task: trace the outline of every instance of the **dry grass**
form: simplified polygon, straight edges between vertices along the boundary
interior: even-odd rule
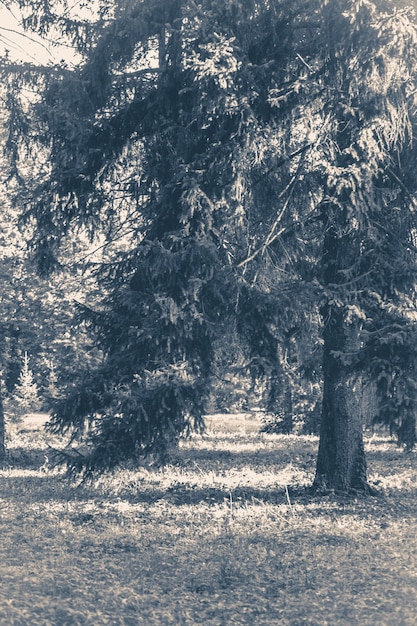
[[[89,625],[253,625],[413,625],[417,623],[417,539],[416,534],[417,494],[415,454],[405,455],[384,437],[373,437],[367,444],[371,480],[385,492],[381,498],[343,498],[332,495],[319,499],[308,498],[300,488],[312,481],[317,442],[314,438],[257,434],[257,425],[246,418],[211,418],[209,434],[184,442],[168,467],[161,469],[120,470],[88,486],[69,485],[58,472],[48,468],[46,438],[35,419],[11,430],[8,465],[0,473],[0,576],[0,625]]]

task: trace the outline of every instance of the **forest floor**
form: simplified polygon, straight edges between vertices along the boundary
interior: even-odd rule
[[[211,417],[208,421],[208,432],[183,443],[167,468],[121,469],[88,485],[78,485],[63,479],[62,472],[50,467],[48,444],[56,446],[58,441],[42,432],[42,418],[33,417],[18,425],[9,425],[8,461],[0,473],[0,624],[5,626],[124,625],[140,626],[249,625],[330,626],[341,625],[414,626],[417,622],[417,476],[416,453],[405,454],[386,437],[373,435],[366,443],[370,481],[382,491],[379,497],[308,496],[303,489],[313,480],[317,438],[258,434],[259,421],[240,416]]]

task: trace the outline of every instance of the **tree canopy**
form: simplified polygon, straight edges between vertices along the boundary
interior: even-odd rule
[[[372,375],[381,397],[380,419],[394,420],[405,441],[413,443],[413,319],[415,255],[415,78],[417,33],[409,9],[397,9],[391,1],[295,0],[235,0],[194,3],[190,0],[132,0],[101,4],[95,20],[72,19],[64,4],[14,2],[24,13],[26,27],[44,35],[60,32],[80,55],[79,63],[46,67],[2,63],[9,112],[8,143],[13,175],[21,184],[15,201],[24,208],[22,219],[34,229],[31,246],[41,270],[48,271],[59,263],[59,250],[66,236],[76,229],[93,239],[99,236],[103,254],[96,272],[102,291],[102,304],[81,311],[106,359],[98,368],[83,373],[55,408],[51,428],[85,436],[86,448],[66,459],[73,471],[107,468],[132,455],[165,451],[191,425],[201,427],[216,342],[226,341],[231,328],[239,336],[252,374],[282,384],[282,346],[295,341],[301,364],[307,364],[313,346],[305,338],[321,327],[323,358],[323,410],[316,485],[343,489],[367,487],[358,388]],[[28,101],[23,87],[29,85],[33,92]]]

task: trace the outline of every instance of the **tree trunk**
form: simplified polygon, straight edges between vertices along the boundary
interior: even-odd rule
[[[0,465],[2,464],[5,458],[6,451],[5,448],[5,423],[4,416],[3,401],[2,386],[0,382]]]
[[[367,491],[366,464],[362,432],[363,427],[360,406],[360,381],[343,362],[339,352],[346,354],[358,341],[358,328],[354,325],[349,326],[343,319],[343,312],[332,312],[324,333],[323,375],[324,379],[319,451],[314,486],[320,489],[333,489],[346,492],[352,489]],[[336,357],[334,351],[339,353]]]
[[[289,379],[286,382],[286,387],[284,391],[282,400],[283,412],[283,421],[282,428],[284,434],[290,434],[293,430],[294,425],[293,422],[293,408],[292,393]]]
[[[328,293],[326,304],[322,307],[324,348],[323,357],[323,399],[319,448],[314,486],[319,489],[332,489],[345,492],[352,489],[367,491],[366,462],[363,441],[363,431],[360,390],[361,384],[360,372],[355,371],[355,361],[360,349],[360,323],[359,316],[355,314],[355,293],[343,284],[358,258],[359,238],[354,228],[350,227],[337,207],[330,207],[331,226],[326,229],[322,261],[324,284]]]

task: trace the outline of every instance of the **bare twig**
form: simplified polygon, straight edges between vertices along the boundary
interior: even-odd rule
[[[285,485],[285,490],[287,502],[289,507],[291,511],[292,516],[295,517],[295,513],[291,502],[287,485]]]

